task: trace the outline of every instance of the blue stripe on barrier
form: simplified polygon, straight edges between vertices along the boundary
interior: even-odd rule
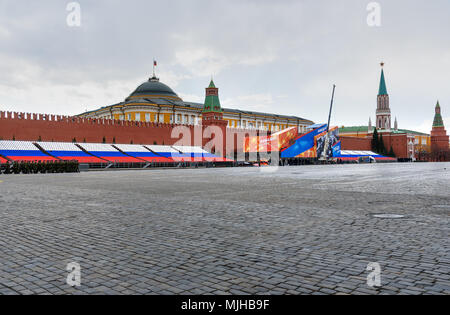
[[[48,151],[50,154],[55,156],[62,157],[86,157],[91,156],[86,153],[82,151]]]
[[[137,157],[158,157],[160,156],[156,154],[151,152],[132,152],[124,151],[126,154]]]
[[[38,150],[0,150],[0,154],[4,155],[5,156],[10,156],[14,157],[15,156],[23,157],[32,156],[30,157],[39,156],[49,156],[45,154]]]
[[[102,151],[88,151],[92,154],[96,156],[107,157],[127,157],[126,155],[120,152]]]

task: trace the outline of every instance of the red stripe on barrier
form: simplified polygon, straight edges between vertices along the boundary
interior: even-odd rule
[[[13,156],[8,156],[8,158],[14,161],[18,161],[16,162],[23,161],[31,162],[36,161],[56,161],[59,160],[52,157],[41,156],[31,157],[20,157],[16,156],[12,157]]]
[[[105,163],[107,162],[103,160],[96,157],[69,157],[65,156],[63,157],[58,157],[61,159],[67,161],[77,161],[80,163]]]

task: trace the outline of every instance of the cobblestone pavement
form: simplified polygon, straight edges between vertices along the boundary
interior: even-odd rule
[[[93,172],[76,174],[30,175],[0,175],[0,294],[450,294],[450,248],[449,244],[450,186],[450,163],[425,164],[391,164],[287,167],[273,171],[269,168],[197,169]],[[77,261],[81,266],[81,286],[73,289],[66,284],[66,264]],[[378,262],[381,267],[381,289],[370,288],[366,282],[369,272],[365,270],[369,262]],[[403,214],[404,219],[378,219],[371,215],[382,213]]]

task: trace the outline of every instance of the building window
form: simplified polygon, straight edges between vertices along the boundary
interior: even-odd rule
[[[150,113],[146,113],[145,116],[145,121],[148,122],[149,122],[151,118]]]
[[[131,114],[127,114],[127,120],[131,121]]]
[[[136,121],[140,121],[140,113],[136,113],[135,115],[135,119]]]

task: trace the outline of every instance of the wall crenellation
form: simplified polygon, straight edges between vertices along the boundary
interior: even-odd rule
[[[23,120],[49,122],[59,122],[79,124],[100,125],[118,126],[129,127],[152,128],[173,128],[177,126],[182,126],[182,124],[161,123],[155,122],[130,121],[126,120],[120,120],[101,118],[85,118],[74,116],[58,115],[46,114],[30,113],[22,112],[0,111],[0,120]]]

